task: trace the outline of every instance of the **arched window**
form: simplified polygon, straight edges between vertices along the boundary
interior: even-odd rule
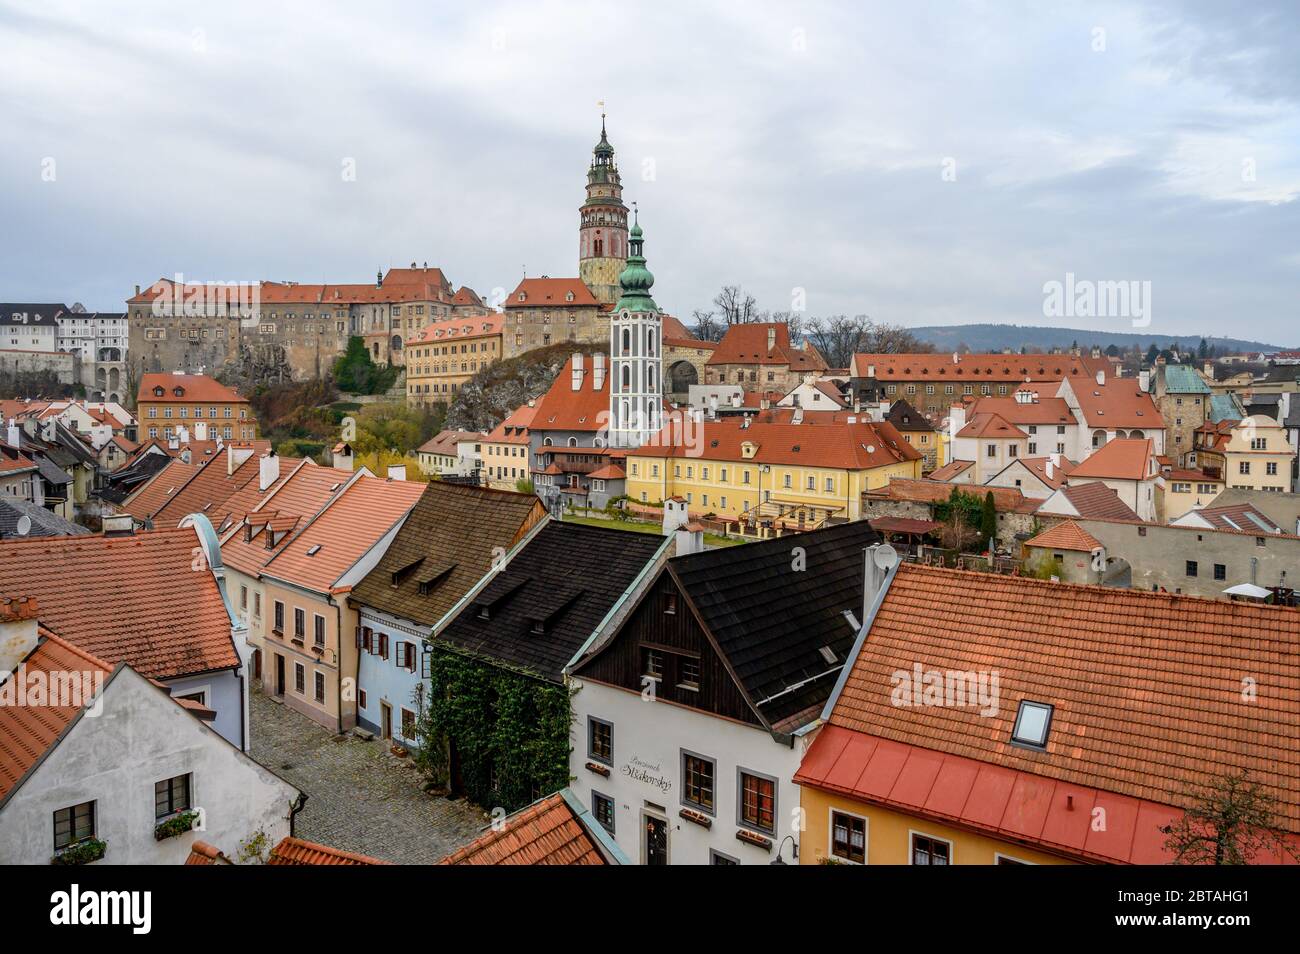
[[[622,331],[621,341],[622,339],[621,354],[626,355],[630,352],[630,333],[629,329],[625,328]]]
[[[579,444],[576,437],[569,437],[567,443],[569,447],[575,447]]]
[[[620,381],[622,390],[630,390],[630,366],[626,363],[621,365],[621,377]]]
[[[654,331],[652,328],[648,328],[646,332],[646,354],[649,356],[654,356],[655,352]]]
[[[544,446],[553,446],[553,440],[549,437],[545,437],[542,442]]]

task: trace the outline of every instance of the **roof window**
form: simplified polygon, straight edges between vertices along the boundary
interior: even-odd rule
[[[1050,728],[1053,712],[1053,705],[1027,700],[1022,700],[1019,707],[1012,734],[1012,742],[1037,748],[1045,748]]]

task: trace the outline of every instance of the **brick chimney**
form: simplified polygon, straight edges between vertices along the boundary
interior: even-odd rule
[[[264,493],[280,478],[280,459],[273,450],[259,458],[259,490]]]

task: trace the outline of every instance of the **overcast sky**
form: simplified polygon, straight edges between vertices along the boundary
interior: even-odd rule
[[[996,321],[1133,331],[1127,317],[1045,319],[1044,283],[1063,280],[1151,282],[1151,333],[1222,334],[1300,344],[1300,3],[1166,3],[1135,11],[1130,4],[904,3],[492,3],[16,3],[0,0],[0,208],[0,301],[83,301],[89,308],[120,310],[135,286],[180,272],[190,279],[367,282],[379,268],[426,261],[487,296],[527,275],[576,275],[578,211],[603,99],[629,202],[638,201],[660,307],[686,317],[726,283],[742,284],[766,309],[790,309],[793,289],[805,289],[808,314],[858,313],[909,325]]]

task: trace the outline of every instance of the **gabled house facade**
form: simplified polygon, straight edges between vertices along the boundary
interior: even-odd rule
[[[825,702],[854,642],[863,612],[863,550],[881,539],[865,521],[858,521],[789,537],[676,557],[656,574],[617,627],[579,652],[569,665],[576,733],[571,759],[572,788],[635,864],[762,864],[799,857],[802,834],[796,822],[799,793],[792,780]]]
[[[429,483],[378,564],[353,588],[348,600],[358,612],[357,724],[380,737],[413,749],[419,745],[414,728],[421,714],[429,648],[426,640],[439,624],[457,610],[463,597],[510,558],[546,518],[545,508],[537,496],[437,482]]]
[[[212,711],[200,702],[176,696],[123,661],[113,666],[44,627],[38,598],[0,599],[0,833],[0,864],[84,863],[101,860],[108,864],[180,863],[189,852],[196,828],[239,844],[262,832],[271,839],[289,834],[293,809],[301,797],[297,789],[256,763],[211,727]]]

